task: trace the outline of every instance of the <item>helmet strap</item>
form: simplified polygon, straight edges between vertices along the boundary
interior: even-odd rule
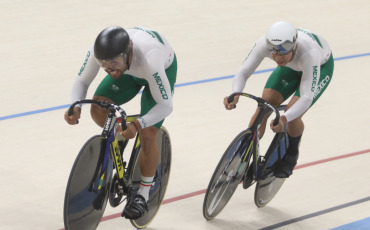
[[[298,44],[299,43],[296,43],[295,47],[292,51],[292,57],[290,61],[289,62],[293,60],[295,56]]]
[[[133,45],[131,40],[130,39],[130,44],[129,48],[127,52],[127,56],[126,60],[127,70],[131,69],[130,68],[130,62],[132,55],[133,49]]]

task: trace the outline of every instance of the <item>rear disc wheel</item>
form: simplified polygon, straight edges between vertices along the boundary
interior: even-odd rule
[[[142,217],[135,220],[130,220],[131,224],[138,229],[142,229],[147,227],[152,221],[155,217],[159,210],[166,192],[167,187],[170,175],[172,153],[170,137],[168,131],[162,126],[158,133],[157,140],[159,151],[161,154],[160,161],[158,165],[149,195],[149,209],[147,213]]]

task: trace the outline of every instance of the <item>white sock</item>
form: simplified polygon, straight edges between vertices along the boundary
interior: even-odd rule
[[[154,177],[143,177],[142,175],[141,180],[140,187],[138,193],[138,194],[142,195],[145,199],[147,202],[149,199],[149,193]]]

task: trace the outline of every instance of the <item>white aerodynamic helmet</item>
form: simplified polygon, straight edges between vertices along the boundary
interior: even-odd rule
[[[298,35],[297,30],[291,23],[284,21],[280,21],[273,24],[266,35],[266,43],[268,48],[272,53],[276,54],[285,55],[291,52],[296,46],[297,37]]]

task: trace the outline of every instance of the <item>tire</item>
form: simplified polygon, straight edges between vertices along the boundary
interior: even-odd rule
[[[71,170],[66,189],[64,205],[64,221],[65,229],[73,230],[74,229],[96,229],[100,222],[105,210],[107,202],[112,181],[112,172],[113,168],[112,159],[110,153],[105,164],[107,165],[103,165],[106,145],[106,141],[100,134],[89,139],[80,151]],[[104,178],[101,184],[101,188],[97,189],[99,184],[102,172],[104,172]]]
[[[253,151],[249,151],[246,156],[244,163],[242,158],[245,154],[250,144],[252,137],[251,131],[249,129],[242,132],[234,139],[225,152],[219,162],[214,172],[207,188],[203,205],[203,215],[205,219],[210,220],[215,218],[224,208],[232,196],[242,179],[247,170]]]
[[[159,162],[153,182],[149,195],[149,209],[147,213],[142,217],[138,219],[134,220],[130,220],[132,225],[138,229],[142,229],[147,227],[155,217],[159,210],[165,195],[170,175],[172,154],[171,143],[170,137],[168,131],[163,127],[161,127],[158,133],[157,139],[159,150],[161,154],[160,162]]]
[[[265,162],[265,169],[269,171],[268,177],[262,180],[258,180],[255,189],[255,194],[254,199],[257,207],[263,207],[267,205],[274,197],[280,189],[284,182],[286,178],[278,178],[274,176],[274,171],[278,164],[280,160],[284,157],[286,149],[288,148],[288,138],[286,133],[279,133],[275,135],[275,136],[266,154],[268,157]]]
[[[272,175],[263,180],[257,182],[255,190],[255,198],[254,196],[255,203],[257,207],[263,207],[267,205],[274,197],[280,189],[284,182],[286,178],[278,178]]]

